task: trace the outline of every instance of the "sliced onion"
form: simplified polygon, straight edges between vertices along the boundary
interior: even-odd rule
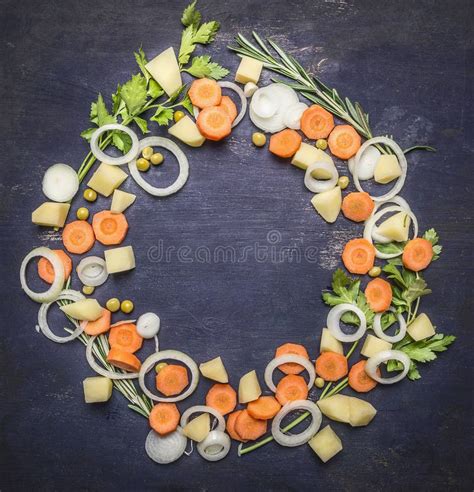
[[[373,329],[376,335],[381,339],[390,343],[395,343],[401,341],[405,337],[407,329],[407,325],[405,320],[402,314],[398,313],[396,309],[391,306],[388,310],[396,315],[399,326],[399,330],[398,334],[392,336],[388,335],[382,330],[381,321],[382,315],[385,313],[376,313],[373,322]]]
[[[277,367],[283,364],[290,363],[295,363],[302,366],[308,372],[309,378],[308,385],[308,389],[311,389],[314,383],[315,379],[315,369],[313,363],[307,359],[303,357],[293,354],[285,354],[285,355],[274,358],[266,367],[264,375],[265,382],[267,386],[271,391],[276,392],[276,387],[273,381],[273,373]]]
[[[193,393],[198,385],[199,377],[199,370],[194,360],[182,352],[174,350],[166,350],[162,351],[156,352],[148,357],[142,364],[139,374],[139,384],[143,392],[152,400],[160,402],[173,402],[182,401]],[[181,362],[187,366],[191,373],[191,382],[186,391],[179,395],[172,397],[161,397],[151,392],[147,387],[145,381],[145,376],[156,364],[158,362],[165,359],[175,360]]]
[[[388,350],[386,351],[382,351],[371,357],[367,361],[365,367],[366,373],[373,379],[382,384],[393,384],[403,379],[407,374],[411,365],[411,361],[407,354],[398,350]],[[400,362],[404,367],[402,371],[394,377],[384,378],[377,373],[377,369],[379,365],[390,360],[395,360]]]
[[[264,131],[264,132],[275,133],[285,128],[282,117],[277,116],[270,118],[261,118],[256,115],[253,111],[252,107],[250,107],[249,112],[249,116],[253,124],[258,128]]]
[[[42,333],[49,339],[57,343],[65,343],[75,339],[83,332],[84,327],[83,323],[79,324],[76,320],[71,320],[75,327],[74,331],[70,335],[62,337],[54,334],[49,327],[47,320],[48,311],[53,302],[64,300],[68,300],[76,302],[85,298],[83,294],[74,290],[63,290],[59,295],[56,300],[51,302],[42,304],[38,313],[38,326]]]
[[[407,201],[398,195],[397,195],[392,198],[386,201],[382,202],[376,202],[373,210],[370,217],[372,217],[380,208],[391,204],[395,204],[400,206],[403,211],[412,211]],[[372,237],[374,242],[385,244],[392,242],[392,240],[384,236],[378,232],[378,228],[376,226],[373,228]]]
[[[333,189],[336,185],[339,177],[338,172],[334,164],[327,162],[321,161],[308,165],[305,173],[304,182],[305,186],[311,191],[315,193],[319,193]],[[316,178],[312,175],[313,172],[320,169],[331,173],[331,178],[327,180],[320,180]]]
[[[275,417],[272,423],[272,435],[276,442],[283,446],[290,447],[295,447],[307,443],[318,431],[321,425],[322,419],[322,415],[320,410],[314,402],[307,400],[295,400],[284,405],[283,407]],[[287,435],[282,432],[280,425],[284,417],[294,410],[305,410],[311,413],[312,417],[312,421],[306,430],[298,434]]]
[[[158,333],[160,328],[160,319],[155,313],[149,312],[142,315],[138,318],[137,325],[137,331],[140,336],[146,339],[150,339],[155,337]]]
[[[130,319],[126,320],[121,320],[110,325],[111,328],[125,324],[133,324],[138,320],[134,319]]]
[[[255,83],[251,82],[247,82],[244,87],[244,93],[245,97],[249,98],[250,97],[255,93],[258,88],[258,87]]]
[[[62,163],[57,163],[48,168],[43,178],[42,185],[43,192],[48,199],[57,202],[68,202],[75,196],[79,188],[79,180],[78,175],[74,169],[70,166]]]
[[[375,202],[381,202],[389,200],[399,193],[403,187],[407,173],[407,160],[402,150],[395,141],[386,137],[376,137],[366,141],[359,149],[355,157],[355,163],[353,173],[354,183],[359,192],[363,192],[364,191],[360,184],[359,177],[359,169],[361,156],[368,147],[377,144],[383,144],[391,148],[394,152],[398,160],[402,173],[390,191],[380,196],[374,196],[370,195]]]
[[[101,126],[92,134],[90,142],[91,150],[96,159],[104,163],[111,165],[123,165],[128,163],[137,157],[140,151],[139,148],[139,142],[136,134],[129,128],[123,125],[114,123]],[[130,150],[125,155],[118,157],[113,157],[108,155],[99,148],[99,138],[104,133],[113,130],[117,130],[125,133],[130,136],[132,144]]]
[[[368,180],[373,178],[374,176],[375,167],[382,153],[374,146],[368,146],[365,150],[360,157],[358,164],[358,176],[359,180]],[[348,160],[348,166],[349,170],[353,175],[355,163],[355,156]]]
[[[257,89],[252,97],[251,106],[255,115],[260,118],[266,119],[271,117],[275,115],[279,107],[279,102],[272,91],[267,88],[270,86],[268,86]]]
[[[76,269],[77,274],[81,282],[85,285],[93,287],[99,286],[105,283],[108,277],[108,273],[106,267],[106,263],[104,259],[97,256],[90,256],[82,259]]]
[[[196,405],[187,409],[182,415],[180,421],[180,425],[184,428],[187,424],[191,415],[195,413],[208,413],[214,416],[217,420],[217,426],[216,430],[221,431],[225,431],[225,422],[224,418],[220,412],[209,406],[203,405]]]
[[[20,279],[21,287],[30,298],[35,301],[41,303],[51,302],[57,299],[63,288],[65,277],[64,267],[58,256],[50,249],[46,247],[38,247],[29,252],[23,260],[20,267]],[[27,284],[26,277],[26,269],[29,261],[36,257],[43,257],[50,261],[53,267],[55,277],[52,284],[49,289],[42,293],[38,293],[30,289]]]
[[[302,102],[298,102],[288,107],[284,114],[283,119],[285,126],[298,131],[301,127],[300,123],[303,112],[308,108],[308,105]]]
[[[137,169],[136,159],[131,160],[128,165],[131,175],[138,185],[151,195],[161,197],[168,196],[180,190],[187,181],[189,173],[189,166],[187,157],[177,144],[168,138],[158,137],[148,137],[141,140],[138,148],[138,152],[142,151],[147,146],[153,147],[155,146],[165,148],[176,156],[179,166],[179,174],[175,182],[165,188],[154,187],[143,178],[141,173]]]
[[[204,440],[197,444],[197,449],[200,455],[205,459],[212,462],[218,461],[226,457],[230,450],[231,444],[230,437],[225,432],[217,430],[212,430]]]
[[[327,318],[327,326],[333,337],[342,342],[354,342],[362,338],[366,331],[367,325],[365,314],[361,309],[354,305],[349,303],[345,303],[334,306],[329,312]],[[340,327],[340,319],[345,312],[352,312],[357,315],[360,320],[360,324],[356,332],[352,334],[345,334]]]
[[[145,450],[150,459],[160,464],[169,464],[179,459],[184,454],[187,443],[187,438],[182,434],[182,430],[179,426],[175,431],[169,434],[162,436],[152,430],[148,433],[145,443]]]

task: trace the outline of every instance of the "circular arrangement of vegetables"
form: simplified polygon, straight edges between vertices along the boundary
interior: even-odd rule
[[[33,224],[61,229],[64,249],[36,248],[26,255],[20,267],[21,287],[39,306],[37,330],[50,340],[62,344],[78,339],[86,346],[86,361],[97,375],[83,380],[85,403],[108,402],[115,387],[130,403],[129,407],[149,420],[150,430],[144,447],[149,457],[160,465],[177,461],[186,451],[188,439],[197,442],[197,453],[208,461],[220,461],[231,451],[231,440],[239,441],[239,456],[255,450],[274,440],[282,446],[293,447],[308,444],[324,463],[344,449],[341,441],[329,424],[321,428],[323,417],[355,426],[369,425],[377,411],[366,399],[341,393],[347,386],[355,393],[368,393],[379,384],[393,384],[405,378],[419,379],[419,364],[432,361],[456,339],[436,332],[428,316],[420,311],[420,298],[431,292],[421,274],[442,252],[433,228],[420,235],[417,217],[401,195],[408,171],[407,153],[414,150],[435,150],[421,145],[403,151],[392,138],[372,135],[367,116],[360,107],[305,71],[299,63],[271,40],[264,41],[254,32],[252,42],[239,34],[232,49],[242,58],[233,82],[219,81],[229,73],[207,55],[191,57],[197,45],[212,43],[220,25],[215,21],[203,22],[194,2],[183,11],[184,30],[178,56],[171,47],[148,62],[142,49],[134,55],[141,71],[112,94],[113,110],[110,114],[101,94],[90,110],[93,127],[81,133],[92,147],[78,171],[63,163],[52,165],[43,176],[42,189],[48,200],[31,213]],[[199,363],[179,350],[159,348],[160,317],[153,312],[113,323],[113,312],[134,313],[133,300],[110,298],[104,307],[93,297],[94,291],[106,282],[109,276],[136,268],[133,246],[123,245],[129,226],[124,212],[137,200],[135,195],[118,189],[128,176],[125,165],[138,186],[153,196],[164,197],[182,190],[189,176],[188,156],[172,139],[154,136],[140,139],[129,126],[134,123],[144,135],[149,132],[144,113],[155,110],[149,121],[168,127],[169,135],[191,147],[225,139],[247,114],[259,131],[250,137],[255,147],[266,147],[269,132],[268,151],[304,171],[304,186],[315,195],[310,201],[321,218],[332,224],[340,214],[363,225],[362,236],[346,242],[341,259],[349,274],[373,277],[362,290],[360,277],[352,278],[341,269],[335,270],[330,290],[323,291],[323,300],[330,308],[320,339],[319,355],[313,361],[304,345],[289,342],[277,347],[263,374],[266,390],[254,369],[241,376],[237,392],[231,385],[222,357]],[[152,186],[144,175],[165,162],[160,148],[174,154],[180,167],[177,179],[167,187]],[[95,162],[100,161],[82,194],[85,202],[94,202],[99,195],[112,198],[109,209],[90,215],[87,206],[76,209],[76,220],[68,219],[72,201]],[[203,404],[182,410],[177,406],[197,389],[200,376],[215,381]],[[56,302],[74,327],[60,337],[48,325],[48,310]],[[38,257],[37,274],[50,287],[40,294],[29,287],[26,277],[27,264]],[[259,88],[261,69],[267,69],[286,77]],[[333,158],[348,162],[341,166],[351,174],[357,192],[342,193],[351,183],[348,175],[340,176]],[[136,354],[148,339],[154,344],[154,352],[142,362]],[[105,246],[104,257],[86,255],[97,241]],[[69,288],[73,269],[83,285],[82,292]],[[289,431],[308,417],[312,421],[303,432],[295,434]],[[196,78],[189,87],[182,82],[183,71]],[[114,158],[105,151],[111,145],[124,154]],[[299,411],[291,423],[281,428],[284,417]],[[359,361],[350,361],[361,343]],[[149,374],[154,373],[154,387],[150,388]]]

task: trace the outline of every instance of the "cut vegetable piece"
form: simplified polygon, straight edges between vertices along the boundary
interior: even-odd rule
[[[403,242],[408,240],[411,220],[407,212],[402,211],[393,215],[380,224],[376,229],[377,233],[383,236],[391,241],[396,241]]]
[[[260,396],[256,401],[250,402],[247,406],[247,410],[252,417],[256,419],[263,420],[269,420],[276,416],[280,410],[281,406],[277,399],[272,396]]]
[[[116,347],[128,352],[134,353],[142,347],[143,342],[143,338],[138,334],[136,325],[133,323],[122,323],[113,326],[110,330],[108,339],[110,347]]]
[[[318,401],[317,404],[323,414],[330,419],[338,422],[349,423],[350,419],[350,397],[341,394],[337,394],[332,396],[324,398]]]
[[[257,84],[259,80],[263,66],[263,62],[246,56],[241,56],[241,60],[235,76],[235,81],[244,84],[251,82]]]
[[[98,193],[108,198],[114,191],[117,188],[123,183],[128,176],[123,170],[116,166],[103,163],[101,163],[88,182],[87,185]]]
[[[178,426],[180,418],[180,413],[175,403],[159,403],[154,405],[149,416],[149,423],[151,428],[160,435],[165,435],[175,431]]]
[[[342,342],[355,342],[364,336],[367,326],[366,316],[362,310],[354,304],[350,303],[342,303],[332,307],[327,316],[327,326],[332,335],[338,340]],[[358,329],[353,334],[348,334],[343,332],[340,326],[341,317],[347,312],[353,312],[360,320]]]
[[[199,455],[208,461],[215,462],[225,458],[229,452],[231,447],[231,442],[229,436],[224,432],[216,430],[212,430],[202,442],[198,443],[197,448]]]
[[[364,192],[351,192],[345,196],[342,205],[342,211],[345,217],[355,222],[363,222],[371,216],[375,206],[374,202],[368,193]]]
[[[361,146],[361,137],[351,125],[337,125],[331,132],[328,141],[329,148],[332,154],[341,159],[347,160],[355,155]]]
[[[160,370],[156,377],[156,387],[159,392],[166,396],[175,396],[181,394],[189,384],[189,380],[187,370],[185,367],[174,364],[168,364]]]
[[[91,152],[98,161],[113,166],[117,166],[124,165],[132,159],[136,158],[139,152],[138,148],[139,144],[137,136],[130,128],[122,124],[114,123],[103,125],[96,129],[91,136],[90,142]],[[107,132],[112,132],[110,131],[121,132],[127,134],[131,142],[130,150],[125,154],[118,157],[113,157],[105,153],[100,147],[100,138]]]
[[[151,312],[142,314],[138,319],[136,325],[138,334],[145,339],[151,339],[157,336],[160,328],[160,320],[159,316]]]
[[[79,188],[79,182],[78,175],[72,167],[66,164],[58,163],[48,168],[43,178],[42,185],[43,192],[48,199],[57,202],[69,202],[76,194]]]
[[[307,138],[314,140],[322,138],[327,138],[333,129],[335,124],[333,115],[319,105],[313,105],[304,111],[301,118],[301,129]]]
[[[307,371],[309,378],[307,385],[308,390],[313,386],[315,379],[315,373],[314,364],[307,358],[292,353],[288,353],[272,359],[265,369],[264,377],[266,384],[271,391],[276,392],[277,388],[273,381],[273,374],[276,368],[288,363],[296,364],[301,367],[302,367]]]
[[[64,226],[71,204],[67,203],[45,202],[33,211],[31,217],[32,223],[42,226],[52,227],[56,227],[60,228]]]
[[[267,431],[267,420],[262,420],[256,419],[251,416],[247,410],[244,410],[237,416],[234,428],[236,432],[240,437],[243,441],[255,440],[259,438],[264,435]]]
[[[370,334],[368,334],[365,340],[362,348],[360,354],[364,356],[369,358],[381,352],[392,349],[392,344]]]
[[[201,109],[217,106],[221,103],[222,95],[221,87],[219,85],[214,79],[202,78],[193,81],[189,90],[188,95],[193,105]]]
[[[177,138],[186,144],[192,147],[200,147],[205,142],[205,138],[200,132],[195,122],[187,115],[186,115],[168,129],[168,133]]]
[[[211,426],[210,421],[210,417],[209,413],[202,413],[202,414],[188,422],[183,429],[183,434],[187,437],[191,439],[196,442],[200,442],[204,440],[210,432]]]
[[[339,214],[341,208],[342,200],[341,188],[337,186],[332,189],[318,194],[314,196],[311,200],[311,202],[315,209],[318,213],[326,222],[331,223],[335,222]]]
[[[68,304],[59,307],[67,315],[77,320],[95,321],[102,316],[103,309],[100,305],[96,299],[87,298]]]
[[[118,273],[130,270],[135,268],[135,259],[133,250],[132,246],[126,246],[124,247],[116,248],[105,250],[104,254],[106,263],[106,269],[109,274]]]
[[[200,364],[199,368],[203,376],[220,383],[228,383],[228,375],[223,363],[221,357],[216,357],[216,358],[204,363]]]
[[[356,427],[365,426],[369,424],[375,416],[377,412],[375,408],[368,402],[355,397],[350,397],[349,405],[350,413],[349,422],[352,427]]]
[[[289,402],[297,400],[303,400],[307,399],[308,395],[308,388],[306,383],[303,377],[298,375],[294,375],[290,374],[283,377],[279,382],[276,387],[276,391],[275,395],[280,404],[284,405]]]
[[[206,396],[206,405],[218,411],[223,415],[226,415],[234,410],[237,404],[237,395],[234,389],[228,384],[217,383],[212,386],[209,390]]]
[[[381,278],[375,278],[368,283],[364,292],[368,303],[371,310],[377,313],[383,312],[389,309],[391,304],[393,295],[392,292],[392,288],[389,282]]]
[[[296,153],[293,157],[291,163],[295,166],[301,169],[306,170],[308,166],[314,163],[319,162],[326,162],[333,165],[333,160],[328,154],[312,145],[303,142]],[[325,172],[327,173],[320,174],[322,173],[314,174],[314,176],[319,179],[329,179],[332,174]]]
[[[226,111],[232,123],[233,123],[236,118],[238,113],[237,110],[236,106],[232,100],[229,96],[222,96],[219,106],[220,107]]]
[[[97,320],[93,321],[83,321],[83,328],[85,333],[90,336],[97,335],[108,332],[110,328],[111,322],[111,313],[108,309],[103,309],[102,314]]]
[[[241,377],[239,384],[238,395],[239,403],[247,403],[255,400],[259,398],[262,392],[257,376],[256,371],[252,370]]]
[[[431,322],[429,318],[425,313],[420,313],[415,319],[407,328],[408,333],[414,341],[419,341],[435,335],[435,329]]]
[[[348,367],[347,358],[341,354],[333,352],[323,352],[316,360],[315,365],[316,373],[326,381],[335,382],[347,375],[348,371]]]
[[[313,450],[321,460],[325,463],[331,459],[343,449],[342,443],[340,439],[328,424],[314,436],[308,443]]]
[[[87,286],[96,287],[101,285],[106,282],[108,275],[104,259],[96,256],[89,256],[82,259],[76,269],[77,274],[82,283]]]
[[[361,393],[365,393],[370,391],[377,386],[377,383],[378,382],[369,377],[365,370],[366,362],[365,360],[361,360],[352,366],[349,372],[348,379],[348,384],[353,390]]]
[[[349,240],[346,244],[343,251],[342,258],[344,265],[350,273],[363,275],[368,273],[369,270],[374,266],[375,254],[375,248],[367,239],[361,238]]]
[[[387,155],[381,155],[375,167],[374,174],[374,180],[378,183],[383,184],[387,184],[401,176],[402,172],[401,168],[395,155],[391,154]]]
[[[432,260],[433,256],[433,248],[431,242],[423,238],[416,238],[411,240],[405,245],[402,256],[403,265],[408,269],[413,271],[418,272],[428,267]]]
[[[378,353],[367,360],[366,369],[367,374],[373,379],[382,384],[393,384],[400,381],[407,375],[411,365],[411,361],[409,357],[405,352],[398,350],[386,350]],[[390,361],[391,360],[397,361],[402,364],[403,370],[395,376],[387,378],[381,377],[378,367],[383,363]]]
[[[227,420],[226,429],[231,438],[238,441],[243,442],[245,442],[237,433],[235,430],[235,425],[237,417],[239,416],[242,411],[243,410],[238,410],[228,415]]]
[[[77,220],[67,224],[63,230],[62,237],[63,245],[68,252],[75,254],[82,254],[87,252],[93,247],[95,240],[94,232],[92,227],[87,221]]]
[[[283,116],[283,120],[285,125],[289,128],[295,130],[299,130],[301,127],[301,118],[304,111],[308,108],[307,104],[301,102],[297,102],[287,108]]]
[[[320,347],[320,353],[327,352],[332,352],[340,354],[343,354],[343,347],[341,342],[335,338],[327,328],[323,328],[321,336]]]
[[[407,330],[407,325],[402,313],[400,313],[391,305],[387,311],[393,312],[396,317],[399,325],[398,334],[391,336],[384,332],[382,328],[382,313],[377,313],[374,317],[373,324],[373,328],[375,335],[379,338],[383,340],[391,343],[395,343],[401,341],[405,337]]]
[[[244,94],[246,98],[252,97],[258,88],[258,87],[255,83],[251,82],[247,82],[245,85],[244,90]]]
[[[307,350],[303,345],[299,344],[289,343],[285,343],[277,348],[275,354],[275,358],[288,354],[294,354],[309,360],[309,356]],[[300,374],[304,369],[304,367],[299,365],[296,363],[288,363],[278,366],[279,370],[286,374]]]
[[[38,266],[38,274],[41,279],[50,284],[54,283],[55,275],[54,269],[50,261],[43,257],[39,259]],[[63,250],[55,249],[51,250],[60,260],[63,266],[64,272],[64,279],[67,280],[71,274],[72,268],[72,260]]]
[[[187,443],[187,438],[182,434],[182,430],[179,426],[177,430],[165,436],[161,436],[152,429],[147,436],[145,443],[145,449],[148,456],[151,459],[155,462],[161,464],[166,464],[174,462],[180,458],[184,454]]]
[[[139,371],[141,366],[140,360],[133,354],[116,347],[110,349],[106,359],[108,363],[116,367],[124,370],[130,372],[135,373]]]
[[[251,107],[256,116],[263,119],[271,118],[273,116],[277,113],[280,103],[274,92],[266,86],[257,90],[253,95],[251,103]]]
[[[213,141],[219,141],[231,134],[231,125],[232,123],[227,111],[217,106],[204,108],[199,114],[196,124],[201,134],[206,138]]]
[[[105,210],[94,214],[92,222],[92,227],[94,231],[95,237],[99,242],[105,245],[119,245],[124,239],[128,230],[128,224],[127,220],[123,214],[115,214],[107,210]]]
[[[162,52],[146,64],[145,67],[150,74],[158,83],[170,98],[175,93],[180,89],[183,84],[179,67],[173,47],[170,47]]]
[[[380,151],[374,146],[369,146],[364,150],[359,159],[357,168],[357,172],[359,180],[368,180],[374,178],[374,173],[375,167],[381,155]],[[349,171],[354,175],[355,160],[355,156],[349,159],[348,162]]]
[[[96,376],[94,377],[89,377],[83,380],[83,384],[84,396],[85,403],[100,403],[108,401],[112,395],[113,385],[112,381],[108,378],[100,376]]]
[[[113,193],[111,207],[110,211],[115,214],[119,214],[123,212],[134,203],[136,199],[136,195],[117,189],[115,189]]]
[[[292,156],[296,153],[299,148],[301,144],[302,138],[295,130],[289,129],[285,129],[278,133],[273,134],[270,139],[269,151],[278,156],[284,158],[288,158]]]
[[[315,193],[322,193],[334,189],[338,181],[339,177],[338,172],[334,164],[325,162],[316,162],[308,166],[305,173],[304,183],[307,189]],[[316,176],[326,176],[328,175],[329,179],[322,180]]]

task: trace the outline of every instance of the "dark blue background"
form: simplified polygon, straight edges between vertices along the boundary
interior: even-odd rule
[[[63,346],[51,343],[34,331],[38,306],[21,293],[17,274],[22,257],[34,246],[60,246],[59,237],[30,224],[30,212],[43,200],[40,184],[45,169],[54,162],[66,162],[78,167],[88,147],[78,135],[88,126],[89,105],[99,91],[109,95],[136,70],[132,52],[142,45],[150,58],[170,45],[178,48],[181,31],[179,20],[185,2],[141,1],[0,1],[0,42],[1,234],[1,438],[0,489],[5,490],[143,490],[147,489],[248,490],[472,490],[472,422],[472,144],[472,2],[466,0],[442,2],[369,0],[200,2],[204,18],[220,20],[223,29],[208,52],[234,73],[239,60],[225,48],[237,32],[270,35],[313,71],[322,58],[320,77],[343,94],[360,101],[370,114],[375,134],[391,133],[403,147],[428,142],[439,152],[410,154],[408,179],[403,192],[419,219],[422,230],[435,226],[445,247],[444,255],[425,275],[434,292],[422,305],[440,331],[458,335],[457,343],[434,363],[421,368],[423,380],[378,389],[368,396],[379,412],[373,424],[358,430],[331,423],[344,442],[344,452],[323,466],[308,447],[288,450],[273,444],[240,459],[233,448],[227,459],[217,464],[205,462],[196,453],[164,468],[154,464],[143,453],[148,422],[128,409],[119,393],[105,406],[84,405],[81,380],[91,374],[79,342]],[[154,309],[162,318],[161,346],[183,350],[200,362],[221,354],[236,386],[241,375],[253,367],[261,373],[277,345],[288,340],[305,343],[314,358],[327,311],[320,299],[320,290],[327,286],[345,240],[361,234],[361,227],[340,218],[334,226],[324,223],[313,211],[301,171],[250,145],[252,127],[247,118],[224,143],[186,150],[190,161],[190,177],[183,191],[163,201],[142,193],[127,214],[131,227],[127,242],[134,245],[138,268],[128,275],[116,277],[96,292],[101,303],[113,295],[134,299],[137,314]],[[268,232],[280,231],[282,246],[296,241],[302,248],[316,246],[318,263],[268,262],[214,263],[150,262],[146,252],[162,239],[165,246],[232,246],[241,251],[246,245],[265,244]],[[181,409],[201,401],[209,384],[206,380]],[[109,202],[101,197],[94,208],[106,208]],[[130,177],[124,189],[138,190]],[[164,135],[166,131],[153,125],[152,134]],[[79,197],[73,209],[84,204]]]

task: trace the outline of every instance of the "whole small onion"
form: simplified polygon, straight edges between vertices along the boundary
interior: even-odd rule
[[[142,315],[138,318],[137,325],[137,331],[140,336],[146,339],[150,339],[157,335],[159,331],[160,327],[160,319],[155,313],[149,312]]]

